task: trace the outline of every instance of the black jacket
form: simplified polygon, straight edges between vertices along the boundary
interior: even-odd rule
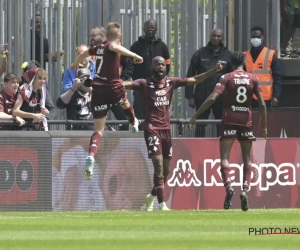
[[[134,70],[134,63],[132,58],[127,56],[123,56],[122,54],[120,61],[120,64],[122,68],[122,73],[121,71],[120,79],[123,81],[125,81],[131,78]]]
[[[195,86],[186,86],[185,92],[185,96],[187,99],[194,98],[196,102],[200,103],[204,101],[211,93],[214,89],[217,82],[222,75],[228,73],[232,71],[230,64],[231,58],[231,52],[227,48],[222,45],[222,47],[218,53],[215,53],[212,48],[210,41],[207,46],[203,47],[196,51],[192,57],[188,71],[187,77],[191,77],[205,72],[214,68],[219,61],[223,66],[223,70],[215,74],[208,78],[202,83]]]
[[[137,54],[143,58],[143,63],[141,64],[135,64],[134,73],[133,71],[132,79],[134,80],[142,78],[147,78],[152,76],[153,75],[152,70],[151,63],[152,65],[152,59],[157,56],[161,56],[166,60],[170,59],[170,54],[167,46],[161,39],[156,37],[153,41],[146,41],[143,36],[140,36],[136,42],[134,42],[130,48],[131,51]],[[169,72],[170,68],[170,64],[167,64],[167,75]]]

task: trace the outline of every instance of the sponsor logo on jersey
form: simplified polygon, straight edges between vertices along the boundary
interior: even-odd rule
[[[232,111],[237,112],[249,112],[250,110],[250,109],[246,107],[232,106],[231,105]]]
[[[167,94],[167,91],[163,89],[161,90],[159,90],[155,92],[157,94],[155,95],[162,96]]]
[[[238,130],[225,130],[224,133],[225,137],[227,135],[236,135],[237,131]]]
[[[94,107],[95,111],[101,111],[109,109],[108,108],[108,106],[106,105],[99,105],[101,106],[96,106]]]
[[[157,96],[157,100],[158,101],[154,102],[154,106],[157,106],[155,107],[160,106],[169,105],[169,101],[167,97],[168,96],[159,96],[158,98]]]

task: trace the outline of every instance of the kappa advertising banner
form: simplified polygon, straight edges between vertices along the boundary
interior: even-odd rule
[[[225,196],[225,189],[221,178],[219,152],[219,139],[173,139],[173,157],[169,176],[166,187],[166,197],[171,205],[171,209],[222,209]],[[252,170],[251,189],[249,192],[249,200],[250,208],[300,208],[300,139],[282,139],[258,140],[254,142],[251,154],[252,156]],[[243,172],[243,167],[240,147],[238,142],[236,141],[233,146],[230,157],[231,174],[231,178],[236,195],[232,199],[232,208],[240,208],[240,204],[239,195],[241,191]]]
[[[54,211],[75,210],[119,210],[123,209],[130,210],[134,209],[137,210],[145,208],[144,199],[146,194],[150,192],[152,187],[153,171],[152,163],[148,156],[144,138],[102,138],[100,147],[95,157],[94,172],[92,180],[86,180],[84,174],[85,160],[88,154],[89,138],[54,138],[52,141],[52,173],[53,177],[52,190],[52,206]]]
[[[51,210],[51,169],[48,167],[51,166],[51,159],[50,155],[51,149],[51,140],[46,138],[41,142],[40,138],[31,138],[30,142],[25,138],[1,138],[0,149],[0,210],[36,211]]]

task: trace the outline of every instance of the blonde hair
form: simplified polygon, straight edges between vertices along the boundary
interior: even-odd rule
[[[47,79],[48,75],[46,71],[43,69],[42,68],[38,69],[38,71],[36,73],[36,77],[35,75],[36,79],[38,78],[41,79]]]
[[[111,40],[114,40],[118,38],[121,33],[121,24],[117,22],[110,22],[107,26],[107,38]]]

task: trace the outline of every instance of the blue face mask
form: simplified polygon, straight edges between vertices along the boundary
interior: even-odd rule
[[[262,39],[258,38],[251,38],[251,44],[255,47],[257,47],[261,45],[262,41]]]

